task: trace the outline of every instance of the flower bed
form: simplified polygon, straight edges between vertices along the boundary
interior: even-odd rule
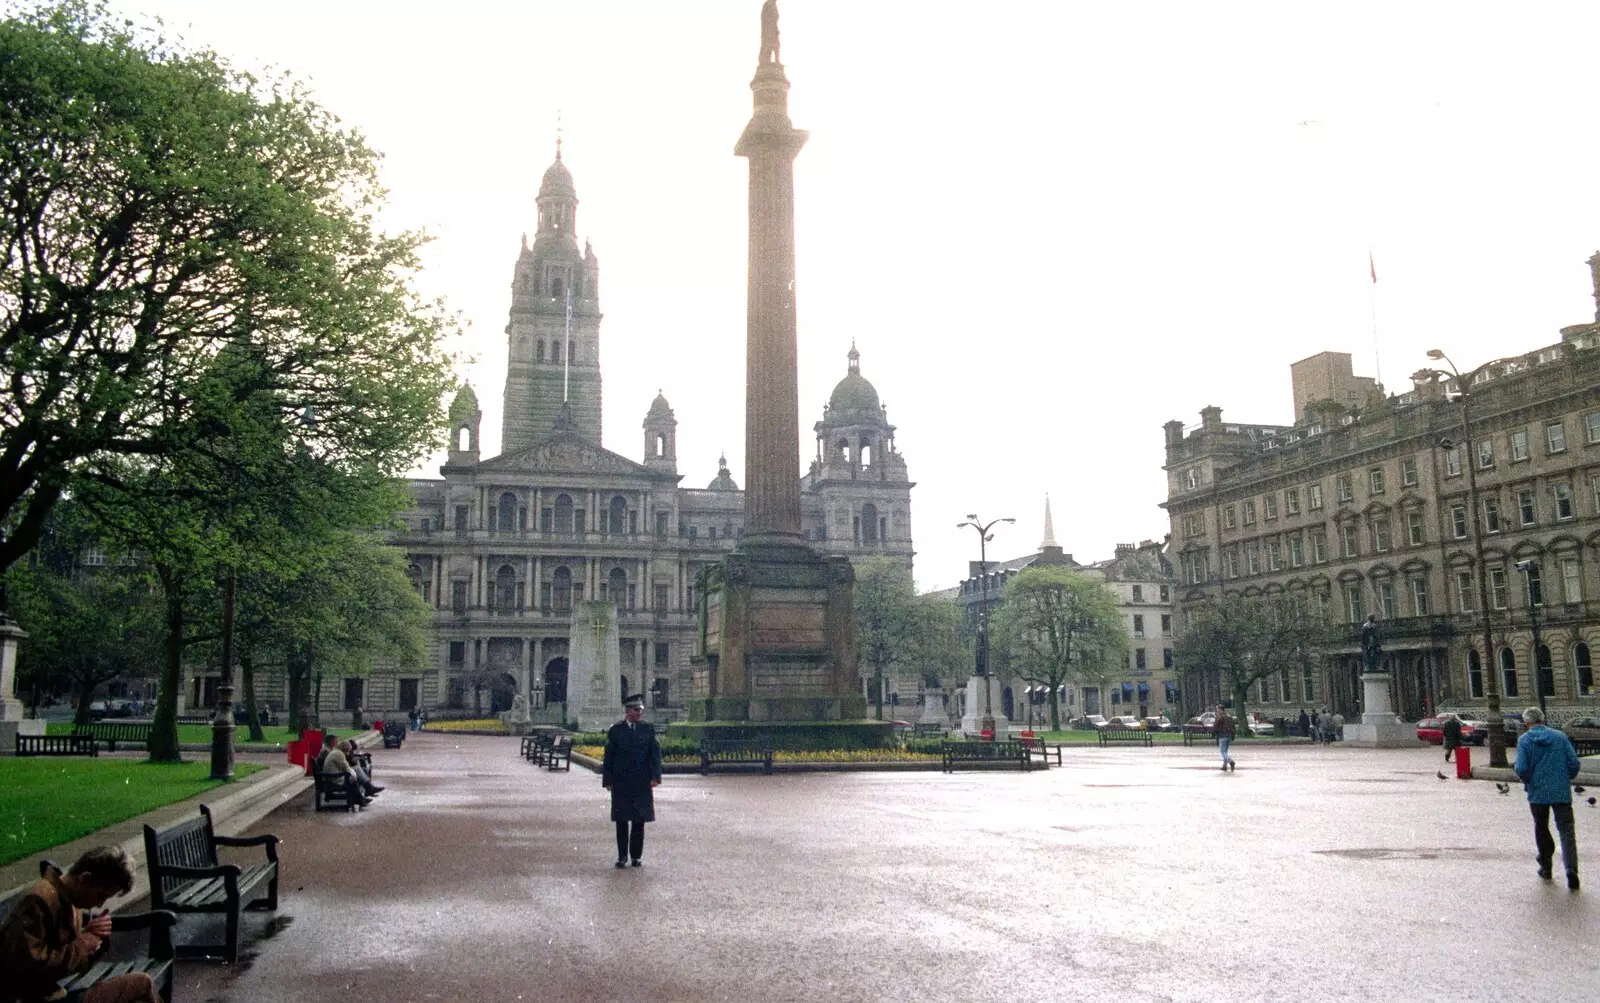
[[[507,734],[505,728],[500,719],[494,718],[484,719],[452,720],[431,721],[426,724],[425,731],[452,732],[491,733],[499,735]]]
[[[939,762],[940,754],[896,749],[848,749],[850,750],[774,751],[773,758],[775,763],[850,763],[873,762]],[[670,753],[663,747],[663,765],[696,765],[700,762],[698,751],[691,753],[675,750]],[[582,744],[574,746],[574,752],[600,761],[604,753],[603,745]]]

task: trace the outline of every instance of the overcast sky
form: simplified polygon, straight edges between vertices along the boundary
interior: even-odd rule
[[[926,589],[954,584],[977,553],[971,531],[954,526],[968,512],[1019,519],[997,531],[992,557],[1029,553],[1040,540],[1044,493],[1052,495],[1057,539],[1083,562],[1167,532],[1161,423],[1219,404],[1231,420],[1290,424],[1289,363],[1326,349],[1353,353],[1357,371],[1402,391],[1429,347],[1443,347],[1462,369],[1559,340],[1558,328],[1595,316],[1586,259],[1600,244],[1600,146],[1593,68],[1600,4],[956,2],[952,0],[783,0],[781,28],[794,123],[812,134],[796,166],[801,428],[818,420],[853,339],[895,425],[912,477],[917,582]],[[558,109],[580,202],[578,230],[601,259],[606,447],[640,459],[643,416],[658,388],[676,408],[683,483],[703,487],[723,450],[742,485],[747,165],[731,149],[749,115],[760,0],[525,0],[519,3],[119,0],[248,69],[273,66],[309,81],[318,99],[383,151],[389,225],[432,233],[423,283],[470,321],[468,378],[483,402],[485,455],[498,452],[510,278],[521,232],[534,230],[536,186],[553,156]]]

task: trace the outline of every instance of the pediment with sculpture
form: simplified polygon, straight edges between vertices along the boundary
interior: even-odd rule
[[[558,436],[538,443],[525,449],[491,458],[477,465],[479,470],[518,471],[550,473],[650,475],[650,471],[640,464],[574,436]]]

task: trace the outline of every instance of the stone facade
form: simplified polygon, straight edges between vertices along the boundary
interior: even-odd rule
[[[1468,394],[1433,370],[1419,370],[1409,391],[1383,398],[1380,388],[1358,407],[1340,399],[1314,398],[1293,427],[1225,422],[1219,408],[1206,408],[1194,429],[1172,421],[1165,428],[1172,547],[1178,572],[1180,629],[1183,611],[1212,592],[1302,598],[1350,629],[1346,642],[1317,656],[1297,676],[1265,680],[1251,693],[1252,707],[1274,715],[1325,705],[1351,719],[1362,709],[1356,625],[1373,611],[1380,618],[1393,707],[1409,721],[1443,706],[1482,713],[1489,670],[1509,710],[1536,701],[1533,661],[1537,656],[1554,718],[1596,710],[1592,655],[1600,638],[1600,364],[1600,322],[1563,328],[1561,342],[1484,365],[1461,377]],[[1495,651],[1485,657],[1474,533],[1481,527]],[[1221,696],[1216,678],[1184,680],[1183,701],[1190,712]],[[1473,510],[1467,463],[1475,464],[1478,504]],[[1530,607],[1529,574],[1516,568],[1530,560],[1537,610]],[[1542,642],[1535,653],[1531,616],[1539,616]],[[1472,427],[1463,435],[1464,405]]]
[[[664,394],[656,397],[643,418],[640,461],[607,450],[600,444],[599,269],[592,249],[577,250],[575,187],[558,154],[539,192],[539,235],[516,259],[508,340],[511,363],[505,388],[504,449],[498,457],[481,458],[478,443],[481,414],[472,388],[462,388],[451,409],[451,448],[439,478],[411,481],[413,504],[393,542],[407,550],[413,582],[434,611],[429,664],[413,669],[381,668],[360,684],[369,715],[411,706],[471,708],[478,689],[485,710],[507,708],[516,692],[527,695],[536,720],[564,721],[572,611],[585,599],[615,604],[622,675],[629,691],[646,693],[655,720],[682,718],[691,686],[690,654],[697,634],[695,583],[703,568],[720,562],[744,534],[745,499],[724,463],[704,489],[682,487],[676,454],[677,422]],[[904,459],[894,448],[894,432],[852,348],[848,370],[817,425],[817,459],[800,484],[802,537],[825,555],[892,555],[911,562],[910,487]],[[340,707],[344,692],[324,692],[324,710]],[[569,298],[572,306],[570,346],[563,348]]]
[[[1045,546],[1038,552],[1007,561],[988,563],[987,600],[991,617],[1003,603],[1007,582],[1023,569],[1041,564],[1056,564],[1104,584],[1121,607],[1129,648],[1126,672],[1105,687],[1070,681],[1058,696],[1062,720],[1085,714],[1152,716],[1178,709],[1177,677],[1173,665],[1173,571],[1160,543],[1145,541],[1139,544],[1118,544],[1113,558],[1083,565],[1057,547]],[[1048,726],[1048,693],[1007,670],[1002,659],[992,658],[999,701],[993,709],[997,719],[1003,713],[1013,726]],[[976,633],[984,600],[983,568],[972,560],[966,578],[948,594],[962,607],[965,630]],[[983,708],[963,708],[968,715],[981,714]]]

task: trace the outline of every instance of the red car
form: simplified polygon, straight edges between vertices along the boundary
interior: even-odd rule
[[[1418,740],[1435,745],[1442,745],[1443,741],[1442,725],[1445,720],[1452,718],[1459,719],[1458,715],[1447,713],[1432,717],[1426,718],[1418,722],[1416,733]],[[1481,722],[1462,720],[1461,740],[1464,745],[1483,745],[1487,738],[1486,726]]]

